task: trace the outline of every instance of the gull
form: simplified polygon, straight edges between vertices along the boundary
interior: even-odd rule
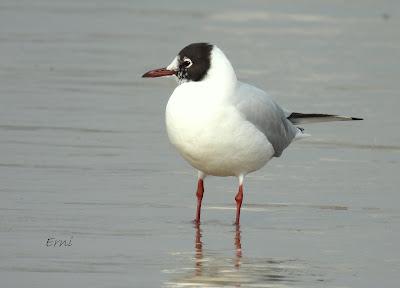
[[[361,118],[324,114],[291,112],[282,108],[264,91],[251,85],[238,81],[234,70],[230,62],[223,52],[215,45],[207,43],[193,43],[183,48],[167,67],[149,71],[141,76],[150,78],[166,76],[172,76],[176,77],[178,84],[167,102],[165,117],[167,132],[170,141],[184,159],[198,171],[197,195],[197,205],[195,223],[200,224],[201,207],[204,191],[204,180],[206,176],[234,176],[238,178],[238,191],[235,197],[236,205],[236,219],[235,224],[239,226],[241,209],[243,198],[243,183],[246,175],[261,168],[274,157],[279,157],[282,153],[293,141],[304,137],[303,128],[296,126],[300,124],[317,122],[363,120]]]

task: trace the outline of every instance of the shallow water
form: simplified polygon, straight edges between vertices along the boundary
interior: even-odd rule
[[[400,264],[399,156],[398,77],[400,71],[399,4],[395,1],[354,1],[350,2],[298,1],[213,2],[149,1],[0,1],[0,276],[3,287],[398,287]],[[363,122],[317,124],[304,127],[313,137],[292,144],[281,158],[273,160],[263,169],[247,177],[241,228],[232,227],[236,178],[207,178],[202,225],[196,228],[190,223],[195,211],[195,173],[168,144],[164,126],[164,107],[175,83],[167,79],[148,80],[139,78],[147,70],[167,65],[181,47],[195,41],[207,41],[218,44],[232,61],[239,78],[267,90],[284,107],[301,112],[339,113],[366,118]]]

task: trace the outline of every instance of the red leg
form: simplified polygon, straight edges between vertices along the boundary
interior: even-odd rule
[[[200,178],[198,181],[198,185],[196,194],[197,198],[197,206],[196,219],[193,221],[197,224],[201,223],[200,222],[200,218],[202,201],[203,196],[204,192],[204,186],[203,179]]]
[[[240,221],[240,213],[243,197],[243,186],[244,185],[240,184],[238,192],[235,198],[236,202],[236,219],[235,224],[238,225],[239,225]]]

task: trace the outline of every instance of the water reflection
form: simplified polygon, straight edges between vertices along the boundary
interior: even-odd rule
[[[229,250],[231,255],[224,255],[225,250],[221,252],[216,252],[206,248],[202,239],[203,235],[203,231],[200,225],[194,225],[194,258],[192,253],[177,253],[175,257],[183,257],[177,262],[188,264],[183,267],[173,270],[167,270],[171,275],[171,280],[164,285],[167,287],[289,287],[298,286],[299,282],[311,284],[322,281],[317,274],[307,275],[305,262],[295,259],[282,259],[266,258],[246,257],[242,245],[242,232],[239,225],[232,231],[232,246],[233,250]]]
[[[241,236],[240,225],[236,225],[235,234],[235,247],[236,251],[235,266],[238,270],[240,267],[240,262],[242,255],[241,238]]]
[[[200,226],[201,225],[197,224],[195,226],[195,232],[196,230],[195,237],[195,258],[196,276],[201,276],[202,272],[202,268],[203,252],[202,246],[203,244],[201,240],[202,235],[201,232]]]
[[[199,224],[195,224],[195,266],[196,276],[202,276],[202,272],[203,252],[203,244],[201,239],[202,235],[202,231],[200,226]],[[241,237],[240,225],[235,225],[235,236],[234,240],[235,250],[236,256],[234,260],[234,267],[237,269],[241,268],[240,267],[240,261],[242,256]]]

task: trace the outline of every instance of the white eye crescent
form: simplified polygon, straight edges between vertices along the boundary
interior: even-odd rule
[[[192,66],[193,64],[193,63],[190,58],[185,57],[183,60],[183,66],[186,68],[188,68]]]

